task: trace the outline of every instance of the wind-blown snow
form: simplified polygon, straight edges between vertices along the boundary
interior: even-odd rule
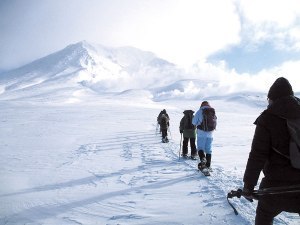
[[[242,178],[250,148],[254,130],[254,120],[266,106],[266,94],[255,92],[228,93],[223,84],[215,80],[193,79],[186,79],[175,66],[155,57],[150,53],[128,48],[118,49],[96,48],[84,42],[72,46],[18,69],[2,75],[0,81],[1,130],[0,135],[0,180],[0,224],[10,225],[15,224],[94,224],[121,224],[140,225],[183,224],[187,225],[206,224],[254,224],[256,202],[251,203],[243,198],[231,200],[239,212],[238,217],[234,214],[225,197],[229,191],[243,187]],[[181,138],[178,128],[185,109],[197,110],[203,99],[208,99],[217,112],[218,124],[213,143],[212,177],[204,177],[196,170],[197,162],[178,158]],[[168,111],[170,118],[169,143],[162,143],[156,124],[156,116],[164,107]],[[275,224],[299,224],[299,215],[283,213],[275,219]],[[169,76],[160,82],[158,78],[161,73]],[[133,52],[131,57],[125,57],[128,52]],[[123,79],[131,82],[123,84]],[[124,88],[131,85],[135,88]],[[177,71],[172,78],[173,71]]]

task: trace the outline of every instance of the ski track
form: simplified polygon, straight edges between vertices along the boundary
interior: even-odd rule
[[[88,224],[98,218],[102,225],[104,220],[106,224],[146,224],[147,218],[158,217],[156,224],[185,224],[176,222],[160,221],[159,213],[151,208],[150,212],[141,213],[135,209],[142,206],[144,201],[156,201],[155,193],[161,194],[159,189],[192,179],[199,180],[199,186],[187,194],[195,198],[195,205],[200,200],[204,207],[194,218],[202,218],[209,224],[230,224],[234,221],[233,210],[231,217],[218,220],[218,208],[227,208],[231,210],[225,197],[230,190],[229,188],[242,187],[242,179],[219,167],[213,167],[212,177],[205,177],[196,170],[198,161],[179,159],[179,145],[170,138],[169,143],[161,143],[160,134],[151,130],[142,132],[133,132],[117,133],[112,137],[102,140],[98,143],[89,143],[80,145],[65,162],[57,168],[64,169],[82,164],[86,161],[91,161],[107,152],[119,153],[119,157],[125,162],[125,168],[108,173],[106,169],[98,171],[92,166],[85,169],[91,176],[79,179],[27,189],[18,192],[1,195],[1,198],[24,195],[40,192],[53,192],[61,197],[56,200],[42,199],[27,205],[23,205],[13,214],[0,219],[1,224],[11,225],[20,223],[25,224]],[[238,221],[246,225],[253,224],[256,204],[252,204],[242,198],[240,199],[230,199],[239,212]],[[86,197],[75,198],[70,194],[82,186],[87,186],[91,193],[87,193]],[[119,186],[119,190],[111,190],[105,185],[107,180],[114,180]],[[274,224],[286,224],[282,218],[277,217]],[[139,198],[130,200],[131,193],[138,194]],[[135,167],[129,166],[133,162],[139,166]]]

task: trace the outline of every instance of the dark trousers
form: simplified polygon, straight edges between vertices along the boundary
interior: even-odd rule
[[[188,153],[188,143],[190,140],[191,154],[192,155],[196,155],[197,150],[196,152],[195,138],[192,138],[184,137],[183,142],[182,149],[182,153],[183,155],[187,155]]]
[[[273,225],[273,219],[282,212],[300,213],[300,194],[285,194],[283,195],[271,195],[263,197],[262,196],[258,202],[256,212],[255,225]],[[263,179],[261,183],[261,187],[263,184],[268,183]]]
[[[162,137],[163,138],[167,137],[167,129],[161,129]]]
[[[273,225],[273,219],[282,212],[284,211],[297,213],[298,210],[300,210],[300,197],[296,198],[294,197],[272,196],[270,197],[266,197],[259,200],[258,205],[256,210],[255,225]]]

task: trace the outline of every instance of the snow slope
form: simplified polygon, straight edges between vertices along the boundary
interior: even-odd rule
[[[1,101],[1,150],[0,165],[1,169],[0,206],[0,224],[154,224],[253,224],[256,203],[251,204],[244,199],[232,200],[241,215],[235,216],[226,199],[226,193],[242,186],[242,177],[251,142],[254,127],[252,123],[263,108],[225,100],[211,100],[211,104],[217,108],[219,122],[213,146],[213,175],[207,179],[196,171],[196,162],[179,160],[180,137],[178,127],[184,109],[189,108],[196,110],[199,102],[174,100],[157,103],[137,94],[118,98],[112,94],[105,96],[100,96],[84,103],[79,103],[55,105],[36,102],[13,102]],[[156,116],[162,108],[166,108],[171,118],[170,143],[164,144],[160,142],[160,136],[156,129]],[[299,218],[292,214],[282,214],[276,220],[276,224],[299,224]],[[235,123],[234,127],[232,123],[233,116]],[[145,98],[145,103],[139,100]]]
[[[254,131],[253,121],[266,106],[266,94],[248,92],[228,94],[217,81],[194,79],[189,79],[173,65],[148,53],[130,48],[110,49],[81,42],[16,70],[0,75],[0,92],[0,140],[0,224],[11,225],[19,224],[36,225],[106,224],[111,225],[148,225],[175,224],[194,225],[198,224],[225,225],[240,224],[251,225],[254,221],[256,202],[251,203],[242,198],[231,200],[240,214],[236,216],[228,204],[226,198],[227,192],[242,187],[242,179]],[[218,125],[213,144],[212,177],[204,177],[196,169],[197,162],[179,159],[180,142],[181,138],[178,130],[179,122],[185,109],[197,110],[203,99],[208,99],[217,112]],[[156,124],[156,116],[164,107],[171,117],[169,134],[170,142],[166,144],[162,143]],[[299,224],[300,219],[299,215],[283,213],[275,219],[275,224]],[[166,76],[164,80],[157,79],[162,73]]]

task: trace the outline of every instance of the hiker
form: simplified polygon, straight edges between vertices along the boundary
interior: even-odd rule
[[[164,110],[160,111],[159,115],[157,117],[157,122],[159,126],[160,126],[161,120],[161,118],[163,114],[167,116],[168,119],[170,119],[168,113],[167,115],[166,109],[162,109]],[[162,132],[160,127],[160,132],[161,133]]]
[[[194,116],[193,113],[195,112],[192,110],[185,110],[183,113],[184,115],[181,120],[180,122],[180,126],[179,128],[180,132],[183,136],[182,155],[183,157],[187,158],[188,150],[188,144],[190,141],[191,155],[191,159],[195,160],[197,154],[195,142],[196,136],[196,127],[192,124],[192,120]]]
[[[160,124],[160,128],[162,135],[162,142],[166,143],[167,142],[169,141],[167,135],[169,134],[167,133],[169,126],[169,119],[168,115],[164,114],[161,115]]]
[[[211,107],[208,101],[203,101],[201,104],[200,108],[196,113],[192,121],[193,125],[197,126],[197,147],[198,153],[200,160],[200,164],[199,162],[198,167],[202,172],[202,170],[206,172],[211,170],[212,147],[213,137],[213,132],[216,128],[217,117],[216,117],[214,108]]]
[[[300,118],[300,99],[295,97],[291,85],[287,79],[280,77],[271,86],[268,93],[268,106],[256,120],[254,123],[256,127],[249,156],[246,167],[243,179],[244,183],[243,191],[250,196],[257,184],[261,171],[263,171],[264,176],[260,184],[259,189],[265,188],[295,185],[300,183],[300,169],[293,168],[289,159],[283,155],[289,156],[289,144],[290,136],[285,118]],[[267,195],[259,198],[256,212],[255,225],[272,225],[274,218],[283,211],[290,212],[300,213],[300,194],[290,194],[280,195]]]

